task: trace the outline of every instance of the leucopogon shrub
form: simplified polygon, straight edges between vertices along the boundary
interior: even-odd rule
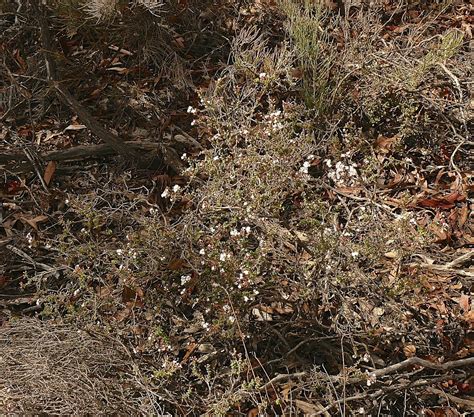
[[[265,318],[261,306],[276,302],[282,305],[297,305],[331,297],[344,287],[362,291],[365,284],[371,280],[370,268],[394,246],[415,247],[421,240],[409,216],[394,222],[379,207],[361,208],[351,215],[357,222],[348,222],[343,231],[337,225],[337,219],[346,215],[332,208],[315,171],[326,151],[328,135],[312,126],[311,114],[291,93],[299,81],[290,74],[296,58],[285,43],[272,50],[256,29],[247,29],[233,43],[233,62],[201,97],[199,108],[188,108],[200,133],[209,143],[205,150],[187,162],[186,182],[166,187],[159,194],[168,214],[153,206],[142,207],[130,197],[85,195],[67,202],[75,219],[65,223],[63,236],[55,243],[76,280],[77,301],[85,318],[90,311],[105,312],[112,317],[124,307],[118,304],[113,307],[99,295],[110,291],[118,296],[131,287],[144,304],[159,309],[164,326],[170,331],[170,317],[163,312],[169,302],[176,306],[192,305],[192,314],[187,318],[198,325],[201,332],[220,329],[231,335],[237,331],[234,323],[238,321],[242,332]],[[329,158],[322,164],[327,175],[338,186],[355,185],[364,179],[362,172],[348,155],[333,166]],[[103,233],[115,236],[113,245],[103,246]],[[374,216],[386,218],[388,222],[374,228]],[[156,340],[141,346],[145,349],[153,349]],[[80,314],[77,309],[71,309],[74,315]]]

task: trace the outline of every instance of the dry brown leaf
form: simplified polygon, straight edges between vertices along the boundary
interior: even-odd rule
[[[375,146],[376,151],[377,150],[382,154],[386,154],[390,152],[391,148],[399,141],[399,136],[387,137],[380,135],[375,142],[374,146]]]
[[[258,408],[254,408],[250,410],[249,410],[247,414],[247,417],[258,417],[259,413],[259,409]]]
[[[323,412],[323,415],[330,415],[326,412],[324,412],[324,407],[319,403],[314,404],[301,400],[297,399],[293,402],[295,402],[296,407],[302,411],[305,415],[314,415]]]
[[[357,196],[361,194],[361,187],[348,187],[338,186],[340,187],[336,187],[335,190],[340,193],[350,195]]]
[[[37,224],[45,221],[48,220],[48,217],[44,215],[40,215],[30,219],[29,219],[25,217],[21,217],[21,220],[29,224],[33,229],[38,230],[38,228]]]
[[[462,319],[468,323],[471,327],[471,328],[474,327],[474,310],[471,310],[462,316]]]
[[[114,318],[117,322],[121,322],[128,318],[131,312],[131,308],[127,307],[122,310],[117,312],[114,316]]]
[[[186,261],[182,259],[177,258],[172,260],[171,260],[167,267],[169,269],[174,271],[182,269],[186,264]]]
[[[68,131],[74,131],[86,129],[86,126],[81,124],[72,124],[68,126],[63,130]]]
[[[287,304],[277,303],[272,303],[272,306],[273,310],[279,314],[283,314],[282,315],[286,314],[290,314],[294,312],[294,310],[291,305]]]
[[[43,178],[47,186],[48,185],[49,185],[54,174],[56,170],[56,167],[57,165],[55,161],[50,161],[46,167]]]
[[[468,312],[470,309],[470,298],[468,295],[464,294],[462,294],[458,301],[461,308],[464,312]]]
[[[268,313],[257,308],[253,308],[252,311],[252,315],[255,316],[257,321],[273,321],[273,320],[272,316]]]
[[[410,345],[406,345],[403,347],[403,351],[406,357],[409,358],[414,357],[416,354],[416,346],[409,344]]]
[[[420,199],[416,202],[418,206],[432,208],[449,209],[454,207],[456,202],[465,201],[466,198],[464,194],[463,194],[456,191],[444,196]]]
[[[186,352],[181,362],[181,364],[184,364],[192,354],[194,352],[198,345],[197,343],[191,342],[188,347]]]
[[[466,222],[468,218],[469,212],[467,205],[463,205],[462,207],[458,209],[458,226],[460,230],[463,227]]]

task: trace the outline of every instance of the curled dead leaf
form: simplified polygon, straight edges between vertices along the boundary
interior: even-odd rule
[[[377,151],[382,154],[388,154],[392,148],[396,145],[400,138],[398,136],[388,137],[381,135],[380,135],[375,142],[374,146]]]
[[[252,311],[252,315],[255,316],[257,321],[273,321],[271,314],[257,308],[253,308]]]
[[[416,346],[409,344],[410,345],[405,345],[403,348],[404,355],[408,358],[414,357],[416,354]]]
[[[21,217],[20,220],[24,222],[25,222],[30,225],[33,229],[38,230],[38,223],[44,222],[44,221],[48,220],[48,217],[44,215],[40,215],[35,217],[30,219],[31,218]]]
[[[384,256],[389,259],[397,259],[395,258],[399,257],[399,253],[396,251],[390,251],[385,253],[384,252]]]
[[[56,170],[56,167],[57,165],[55,161],[50,161],[46,167],[43,178],[46,185],[49,185],[54,174]]]

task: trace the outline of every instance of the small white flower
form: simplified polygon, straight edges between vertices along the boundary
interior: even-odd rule
[[[300,169],[300,172],[307,174],[308,173],[308,169],[311,165],[310,162],[306,161],[305,161],[303,165]]]
[[[227,256],[228,255],[224,252],[222,253],[221,253],[219,258],[221,262],[224,262],[226,260]]]
[[[201,255],[205,255],[205,249],[204,248],[200,250],[199,253]]]
[[[376,377],[375,373],[370,373],[367,371],[366,370],[367,376],[367,386],[369,386],[373,385],[376,381]]]
[[[167,186],[163,192],[162,191],[161,197],[164,198],[168,198],[170,195],[170,191],[168,187]]]
[[[351,254],[351,255],[353,258],[357,258],[359,256],[359,252],[357,251],[353,251]]]
[[[194,114],[196,114],[197,110],[198,109],[196,109],[191,106],[190,105],[187,109],[187,113]]]
[[[219,160],[219,155],[218,157],[217,155],[213,157],[214,162],[215,161]]]
[[[181,285],[184,285],[191,280],[191,276],[189,275],[184,275],[182,276],[181,277]]]
[[[192,126],[194,126],[198,123],[197,122],[196,120],[192,120],[191,125]]]
[[[182,188],[177,184],[173,186],[172,190],[175,194],[176,193]]]
[[[268,75],[264,72],[262,72],[259,74],[259,78],[262,79],[266,77]]]
[[[348,168],[348,174],[353,177],[357,177],[357,171],[353,165]]]
[[[68,205],[70,201],[68,200],[70,199],[66,199],[65,202],[66,205]]]
[[[186,160],[187,158],[187,154],[185,153],[183,153],[181,157],[182,160]]]
[[[240,235],[239,234],[239,231],[237,229],[233,229],[230,231],[230,235],[235,237],[236,236]]]
[[[118,256],[119,254],[119,256],[123,254],[123,250],[121,249],[117,249],[116,252]]]

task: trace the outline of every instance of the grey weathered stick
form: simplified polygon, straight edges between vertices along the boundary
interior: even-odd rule
[[[377,378],[394,373],[414,365],[446,372],[453,369],[469,366],[474,366],[474,357],[467,358],[443,363],[436,363],[416,357],[412,357],[401,362],[379,369],[372,371],[374,372],[369,373]],[[259,388],[260,390],[264,390],[275,383],[293,378],[299,378],[309,375],[305,372],[297,372],[299,373],[287,374],[280,374]],[[346,383],[346,385],[351,384],[356,384],[365,381],[366,377],[350,378]],[[338,377],[331,377],[335,379]]]
[[[38,155],[43,161],[65,161],[80,160],[86,158],[102,157],[116,154],[116,151],[109,144],[99,144],[97,145],[81,145],[65,149],[46,152]],[[6,152],[1,154],[0,155],[0,164],[13,164],[21,162],[31,163],[24,153],[12,152]],[[148,142],[129,141],[124,143],[136,151],[144,151],[148,152],[155,151],[161,151],[161,144]]]
[[[41,7],[38,0],[33,0],[31,3],[35,11],[40,26],[41,40],[43,47],[48,79],[52,84],[60,100],[73,110],[78,116],[81,121],[98,137],[104,142],[111,146],[116,152],[125,156],[138,158],[138,154],[133,149],[128,146],[115,135],[103,127],[99,121],[78,101],[71,94],[66,87],[60,85],[59,80],[58,73],[53,53],[53,44],[50,34],[44,6]]]
[[[84,125],[103,141],[111,147],[118,153],[129,157],[132,156],[137,157],[138,155],[136,152],[122,141],[115,135],[103,127],[99,121],[91,115],[89,111],[69,93],[67,89],[61,86],[58,82],[54,81],[53,85],[61,101],[62,101],[75,112]]]

